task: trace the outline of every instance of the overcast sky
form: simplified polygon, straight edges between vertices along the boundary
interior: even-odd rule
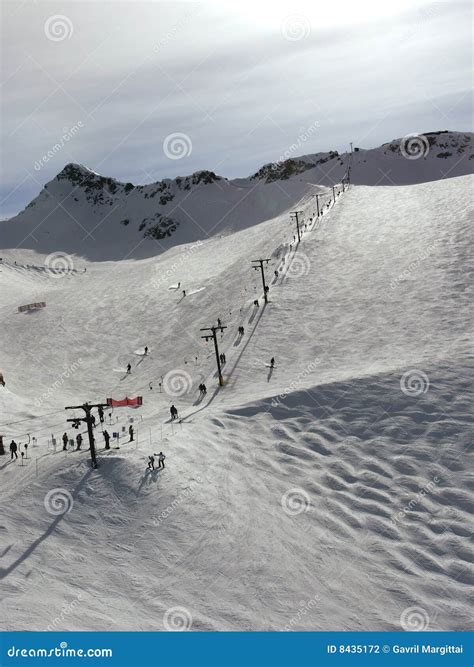
[[[248,176],[266,162],[277,160],[294,144],[302,145],[298,155],[332,149],[345,151],[350,141],[362,147],[373,147],[404,134],[442,129],[471,131],[472,10],[470,2],[377,1],[247,2],[155,2],[7,0],[2,3],[1,115],[1,217],[12,215],[25,206],[67,162],[80,162],[105,175],[140,184],[208,168],[226,177]]]

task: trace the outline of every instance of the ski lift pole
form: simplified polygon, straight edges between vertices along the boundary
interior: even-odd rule
[[[300,210],[301,211],[296,211],[290,212],[290,218],[294,219],[296,223],[297,230],[298,244],[301,240],[300,229],[299,224],[299,220],[298,216],[304,212]]]
[[[218,373],[219,385],[222,386],[224,385],[224,380],[222,374],[221,366],[220,362],[218,346],[216,332],[219,331],[224,332],[222,331],[228,327],[222,325],[218,326],[214,326],[200,329],[202,331],[212,332],[200,337],[208,341],[211,339],[214,341],[214,345],[217,365]]]
[[[79,418],[69,419],[66,421],[74,423],[85,422],[87,426],[90,447],[91,461],[92,468],[97,468],[97,460],[93,430],[93,426],[91,414],[92,409],[101,407],[103,408],[110,407],[108,403],[94,404],[84,403],[83,405],[75,406],[68,406],[64,408],[67,410],[82,409],[85,413],[85,417]]]
[[[268,266],[269,259],[260,259],[256,260],[252,260],[252,267],[257,271],[260,267],[261,272],[262,282],[263,287],[264,299],[265,304],[269,303],[267,295],[268,291],[268,288],[265,282],[265,278],[264,269],[263,263],[266,262]]]

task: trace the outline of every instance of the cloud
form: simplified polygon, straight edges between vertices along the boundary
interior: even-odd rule
[[[121,3],[80,1],[63,5],[51,2],[7,4],[3,24],[2,90],[4,109],[2,120],[2,215],[17,212],[69,161],[81,162],[109,176],[140,182],[210,168],[230,177],[252,173],[263,163],[277,158],[309,124],[319,121],[319,129],[307,144],[307,153],[334,148],[343,151],[350,141],[369,147],[416,130],[470,129],[471,7],[466,3],[394,3],[374,9],[373,3],[342,4],[337,15],[327,3],[276,3],[262,11],[262,3],[245,3],[232,7],[213,2],[139,2]],[[162,153],[163,139],[172,132],[184,132],[193,139],[193,154],[175,164]],[[38,176],[32,165],[78,120],[84,127],[47,163]],[[44,28],[51,16],[66,15],[73,29],[60,41],[48,39]]]

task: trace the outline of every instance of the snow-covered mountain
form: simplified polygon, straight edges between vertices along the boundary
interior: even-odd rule
[[[228,180],[209,171],[202,171],[186,177],[164,180],[146,185],[133,185],[100,175],[81,165],[68,164],[21,213],[7,221],[0,222],[0,245],[5,250],[19,247],[46,253],[61,251],[92,260],[115,260],[127,257],[140,258],[154,256],[175,245],[244,229],[288,211],[298,202],[340,181],[350,171],[352,183],[368,185],[401,185],[418,183],[470,174],[474,170],[472,133],[442,131],[398,139],[369,151],[355,146],[353,154],[334,151],[291,158],[265,165],[250,177]]]
[[[469,338],[473,267],[470,245],[472,176],[462,176],[413,185],[351,186],[315,221],[315,198],[298,199],[307,181],[319,183],[317,169],[339,161],[335,159],[266,185],[267,173],[245,182],[257,184],[260,193],[286,190],[286,208],[301,207],[302,242],[296,247],[287,211],[228,235],[214,235],[200,243],[176,246],[152,258],[65,267],[64,271],[45,270],[44,257],[18,248],[0,267],[0,360],[7,386],[0,388],[2,435],[30,445],[24,466],[0,457],[1,506],[0,595],[6,629],[111,630],[338,630],[466,630],[470,625],[471,558],[468,523],[472,504],[472,369]],[[65,405],[142,394],[142,408],[116,408],[107,419],[107,430],[121,434],[120,449],[104,450],[100,425],[96,430],[100,467],[91,471],[88,451],[62,450],[60,439],[65,429],[74,438]],[[202,339],[200,328],[216,323],[219,316],[227,327],[218,341],[225,358],[223,388],[217,385],[213,346]],[[210,192],[232,193],[238,184],[220,180],[188,190],[172,190],[181,201],[191,192],[209,212]],[[250,260],[268,257],[269,304],[263,308],[260,277]],[[167,457],[164,471],[146,471],[147,456],[162,449]],[[410,166],[387,147],[374,153],[391,164]],[[18,304],[45,301],[45,309],[18,314]],[[451,158],[426,157],[426,174],[433,176],[437,160],[446,166]],[[271,203],[255,193],[255,221]],[[54,183],[71,194],[70,174]],[[179,409],[180,422],[168,421],[171,402]],[[76,192],[85,200],[99,194],[80,187]],[[136,437],[130,444],[126,433],[133,417]],[[139,198],[134,188],[115,195]],[[354,157],[354,173],[368,165]],[[209,391],[203,398],[197,388],[204,381]]]

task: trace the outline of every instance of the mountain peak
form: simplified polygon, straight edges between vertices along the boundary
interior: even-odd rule
[[[60,180],[67,179],[73,182],[79,181],[85,179],[92,177],[95,178],[103,178],[101,175],[86,166],[79,163],[70,162],[66,164],[62,170],[57,174],[56,179]]]

